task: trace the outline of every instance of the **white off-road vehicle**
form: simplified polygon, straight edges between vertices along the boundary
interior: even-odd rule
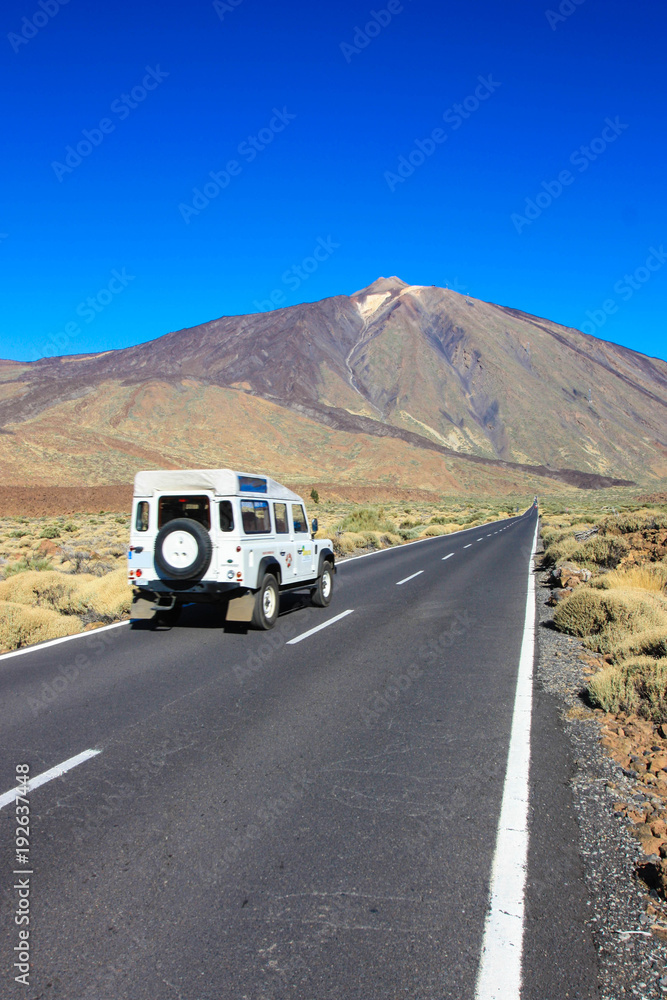
[[[335,569],[333,546],[329,539],[316,539],[317,521],[309,529],[304,502],[300,496],[266,476],[225,470],[146,471],[136,474],[128,562],[128,580],[134,591],[132,617],[174,621],[185,602],[219,602],[228,621],[247,621],[261,629],[272,629],[278,616],[280,591],[309,588],[313,603],[323,608],[331,602]]]

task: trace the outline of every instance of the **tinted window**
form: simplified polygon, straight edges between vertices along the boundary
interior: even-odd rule
[[[247,534],[270,533],[271,527],[268,502],[263,500],[241,500],[241,510],[244,532]]]
[[[233,509],[230,501],[221,501],[219,505],[220,510],[219,513],[220,529],[224,532],[231,532],[234,528]]]
[[[148,530],[149,524],[149,503],[146,501],[140,501],[137,506],[135,525],[137,531],[144,531]]]
[[[302,506],[298,504],[292,504],[292,514],[295,533],[306,533],[308,530],[305,512]]]
[[[197,521],[210,531],[210,506],[208,496],[162,496],[159,502],[159,513],[158,524],[160,528],[165,524],[176,518],[188,518]]]
[[[274,514],[276,530],[276,533],[280,534],[289,532],[287,520],[287,505],[284,503],[274,503]]]

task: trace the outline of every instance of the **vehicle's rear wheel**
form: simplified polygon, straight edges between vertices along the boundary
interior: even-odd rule
[[[329,605],[332,598],[334,577],[332,563],[328,561],[323,564],[321,576],[318,579],[317,584],[311,591],[311,599],[313,604],[319,607],[325,607]]]
[[[276,578],[272,574],[266,573],[263,579],[260,588],[255,594],[255,601],[252,619],[252,624],[256,629],[267,630],[273,628],[278,617],[279,605],[279,590]]]

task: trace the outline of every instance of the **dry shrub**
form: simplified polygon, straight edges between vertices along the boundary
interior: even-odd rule
[[[667,627],[667,601],[656,594],[627,590],[600,591],[586,587],[580,587],[558,605],[554,614],[554,623],[560,631],[573,635],[586,638],[588,645],[602,652],[607,652],[615,648],[630,635],[653,628]]]
[[[46,607],[56,611],[67,613],[77,613],[72,606],[72,597],[77,591],[84,580],[94,580],[93,576],[71,576],[55,571],[40,572],[30,571],[16,575],[0,583],[0,601],[8,601],[21,604]]]
[[[620,662],[636,656],[648,656],[656,659],[667,658],[667,627],[645,630],[630,636],[623,640],[614,650],[614,658]]]
[[[543,560],[544,566],[555,566],[559,563],[570,559],[577,550],[579,546],[576,540],[573,536],[565,535],[565,536],[551,542],[547,547],[544,554]]]
[[[48,609],[40,607],[30,607],[22,603],[0,602],[0,650],[10,650],[20,648],[40,642],[82,632],[84,627],[77,618],[68,618]]]
[[[115,619],[130,610],[131,590],[127,583],[126,569],[122,568],[102,577],[86,574],[69,575],[54,571],[45,573],[28,572],[20,574],[0,583],[0,601],[9,601],[20,604],[46,608],[69,616],[84,615],[99,620]]]
[[[667,565],[652,563],[639,566],[635,566],[620,570],[613,570],[604,575],[596,584],[603,589],[637,589],[659,593],[664,591],[667,584]]]
[[[448,534],[453,530],[459,527],[451,529],[444,525],[436,524],[430,524],[422,533],[422,537],[435,537]]]
[[[602,670],[589,681],[587,690],[591,702],[608,712],[616,713],[620,711],[636,714],[657,723],[667,721],[667,658],[656,660],[648,656],[639,656],[627,661],[620,666],[611,666]]]
[[[629,551],[629,546],[623,538],[612,538],[596,536],[574,549],[571,553],[572,558],[578,563],[586,565],[594,565],[605,568],[613,569],[617,567],[623,558]]]

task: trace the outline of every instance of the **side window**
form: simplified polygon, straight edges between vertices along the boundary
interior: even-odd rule
[[[298,504],[292,504],[292,515],[295,533],[307,533],[308,531],[306,516],[302,505]]]
[[[243,526],[245,534],[251,534],[270,533],[271,526],[268,501],[260,500],[241,500],[241,511]]]
[[[289,533],[287,518],[287,505],[284,503],[274,503],[274,514],[276,530],[276,534],[284,534]]]
[[[149,526],[149,503],[146,501],[140,501],[137,505],[135,525],[136,530],[141,531],[147,531]]]
[[[233,508],[230,501],[221,501],[219,505],[220,510],[219,513],[220,529],[224,532],[230,532],[234,530]]]

